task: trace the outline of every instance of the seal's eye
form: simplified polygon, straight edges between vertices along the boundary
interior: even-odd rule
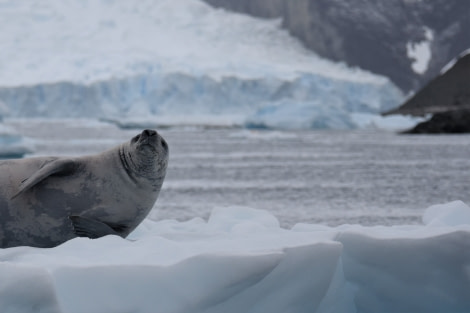
[[[139,140],[140,136],[141,135],[136,135],[138,136],[133,137],[131,141],[133,143],[137,142]]]

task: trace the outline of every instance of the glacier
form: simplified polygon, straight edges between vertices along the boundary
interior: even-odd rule
[[[358,113],[378,114],[398,106],[404,98],[402,92],[386,78],[322,59],[305,48],[280,27],[280,20],[263,20],[214,8],[198,0],[148,0],[131,3],[122,0],[85,2],[76,0],[46,2],[35,0],[22,1],[2,0],[0,6],[1,41],[0,60],[9,60],[0,64],[0,99],[10,108],[10,117],[74,117],[107,119],[121,122],[153,119],[156,125],[181,124],[218,124],[225,126],[300,129],[335,128],[345,129],[363,127],[351,114]]]
[[[215,208],[207,221],[197,217],[184,223],[173,220],[145,221],[126,240],[112,235],[98,239],[77,238],[51,249],[24,247],[0,249],[0,312],[11,312],[150,312],[262,312],[283,313],[288,312],[383,313],[394,312],[460,313],[470,311],[470,208],[461,200],[432,206],[425,211],[422,225],[381,226],[367,227],[356,225],[344,225],[333,227],[311,224],[298,224],[289,229],[281,228],[277,219],[266,211],[237,206]]]
[[[291,81],[274,77],[251,79],[242,79],[235,77],[227,77],[217,80],[208,76],[196,77],[179,73],[162,74],[157,72],[119,79],[112,79],[87,85],[67,82],[61,82],[42,85],[0,88],[0,98],[9,105],[10,117],[47,117],[58,118],[62,117],[115,119],[122,120],[143,117],[148,118],[154,116],[159,125],[185,117],[186,123],[196,124],[203,120],[200,116],[211,116],[222,124],[225,119],[238,126],[256,126],[270,128],[297,129],[322,128],[354,128],[356,125],[350,113],[373,113],[378,115],[381,111],[394,108],[400,96],[399,92],[386,84],[375,86],[368,83],[331,80],[316,74],[304,74]]]

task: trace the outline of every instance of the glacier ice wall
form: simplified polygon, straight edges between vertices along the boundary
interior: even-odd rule
[[[332,79],[315,74],[305,73],[296,78],[286,80],[278,77],[266,77],[247,79],[236,77],[224,77],[217,79],[206,75],[196,76],[185,73],[164,73],[152,71],[148,73],[122,78],[117,78],[86,84],[74,82],[62,82],[39,84],[32,86],[6,87],[0,88],[0,98],[9,108],[11,117],[55,117],[126,118],[131,117],[156,116],[160,118],[180,116],[195,117],[202,115],[217,116],[235,115],[242,116],[241,122],[249,126],[275,128],[352,128],[356,126],[350,116],[351,112],[368,113],[377,113],[395,107],[402,98],[400,91],[387,81],[376,83]]]

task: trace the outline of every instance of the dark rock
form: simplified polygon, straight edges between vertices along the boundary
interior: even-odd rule
[[[420,123],[412,129],[403,133],[419,134],[426,133],[466,133],[470,132],[470,50],[468,50],[446,68],[443,69],[441,74],[435,78],[428,84],[398,108],[385,113],[384,115],[393,114],[406,114],[418,116],[423,116],[426,114],[434,114],[430,120]]]
[[[470,50],[458,58],[450,68],[444,70],[444,72],[436,77],[414,95],[407,100],[399,107],[393,110],[384,113],[384,115],[397,114],[402,114],[418,116],[422,116],[429,114],[453,111],[470,110]]]
[[[434,114],[430,120],[420,123],[412,129],[411,129],[403,133],[410,134],[429,134],[452,133],[470,133],[470,110],[458,110],[442,113],[438,113]]]

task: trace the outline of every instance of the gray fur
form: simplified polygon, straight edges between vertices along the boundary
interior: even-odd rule
[[[144,130],[143,132],[124,144],[95,155],[68,158],[46,157],[0,161],[0,248],[19,246],[53,247],[77,236],[83,236],[94,238],[109,234],[114,234],[126,237],[148,214],[158,197],[166,172],[168,160],[168,146],[162,137],[153,130]]]

